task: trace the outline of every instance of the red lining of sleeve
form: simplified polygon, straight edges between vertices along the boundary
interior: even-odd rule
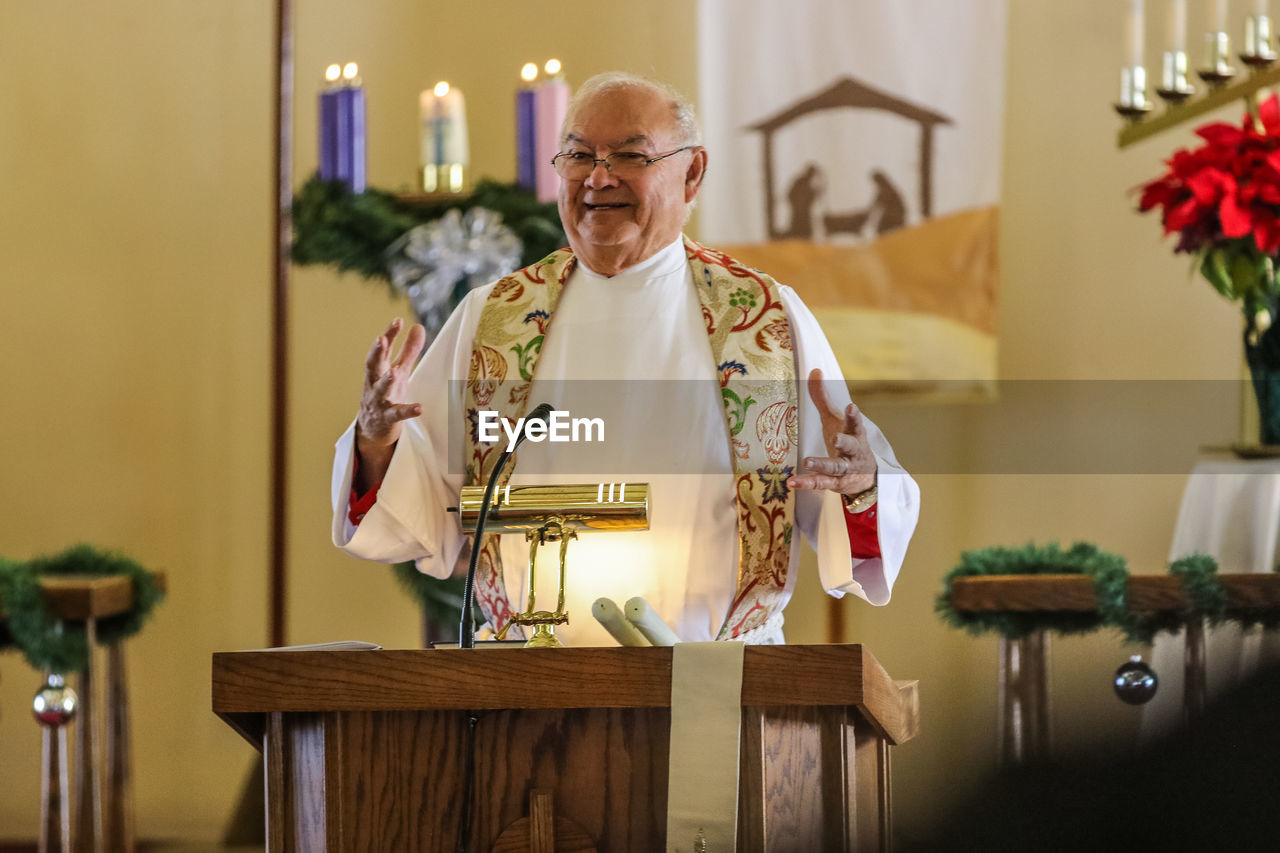
[[[352,524],[358,526],[370,509],[374,506],[381,483],[379,481],[362,496],[358,494],[353,487],[350,492],[348,518]],[[359,468],[359,458],[357,454],[353,464],[353,482],[355,473]]]
[[[852,557],[856,559],[879,558],[881,554],[878,538],[877,506],[873,506],[861,513],[844,512]]]

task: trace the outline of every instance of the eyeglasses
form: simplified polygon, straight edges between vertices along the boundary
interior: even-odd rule
[[[558,154],[551,160],[551,164],[560,176],[568,180],[582,180],[588,177],[599,164],[603,164],[608,171],[617,178],[624,180],[637,177],[650,165],[679,153],[699,147],[695,145],[687,145],[670,152],[649,158],[640,152],[615,152],[603,158],[597,158],[586,152],[563,152]]]

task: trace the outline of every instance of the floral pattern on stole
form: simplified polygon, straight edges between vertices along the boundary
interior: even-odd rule
[[[684,239],[719,382],[733,461],[738,512],[739,564],[735,596],[716,639],[734,639],[764,624],[784,603],[793,527],[795,497],[785,483],[798,467],[798,411],[795,366],[790,329],[774,280],[721,253]],[[472,352],[464,401],[468,425],[465,445],[467,485],[483,485],[502,450],[498,446],[480,444],[476,427],[479,409],[495,410],[511,421],[524,416],[537,361],[563,286],[577,260],[566,248],[497,282],[483,307]],[[475,588],[477,600],[491,627],[501,631],[513,614],[504,586],[497,534],[483,536]],[[504,484],[514,467],[513,459],[504,473]]]

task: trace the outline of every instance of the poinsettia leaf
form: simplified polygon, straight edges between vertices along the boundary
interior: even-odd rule
[[[1164,222],[1166,234],[1183,229],[1193,224],[1207,208],[1196,201],[1193,197],[1167,211]]]
[[[1277,129],[1280,129],[1280,100],[1275,93],[1258,105],[1258,111],[1259,117],[1264,127],[1269,133],[1275,133]]]
[[[1227,268],[1225,256],[1221,249],[1214,249],[1205,254],[1200,270],[1201,274],[1220,294],[1229,299],[1234,299],[1235,295]]]
[[[1253,231],[1253,219],[1251,210],[1246,206],[1241,204],[1235,193],[1227,193],[1222,199],[1219,208],[1219,215],[1224,235],[1231,238],[1245,237]]]
[[[1233,255],[1228,262],[1228,272],[1234,293],[1236,298],[1256,292],[1258,285],[1258,269],[1251,255],[1241,252]]]
[[[1231,194],[1236,188],[1236,182],[1234,176],[1220,169],[1214,168],[1205,168],[1186,179],[1186,185],[1191,191],[1198,202],[1205,205],[1212,204],[1225,195]]]
[[[1235,147],[1244,137],[1245,133],[1241,128],[1226,122],[1214,122],[1199,128],[1194,132],[1212,146],[1223,148]]]

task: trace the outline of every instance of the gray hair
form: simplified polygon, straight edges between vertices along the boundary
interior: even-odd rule
[[[613,71],[598,74],[588,79],[574,94],[569,105],[561,132],[561,141],[581,105],[594,96],[624,89],[646,89],[657,92],[670,100],[674,125],[679,135],[681,145],[701,145],[701,134],[693,104],[689,99],[669,84],[629,72]]]

